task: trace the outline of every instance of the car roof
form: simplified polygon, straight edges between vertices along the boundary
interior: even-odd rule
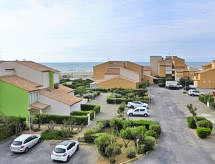
[[[134,109],[148,109],[145,107],[137,107]]]
[[[23,134],[21,135],[14,140],[17,141],[22,141],[26,139],[31,136],[33,135],[31,134]]]

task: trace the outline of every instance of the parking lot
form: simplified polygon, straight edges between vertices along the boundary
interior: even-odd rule
[[[19,154],[15,154],[11,152],[9,148],[12,141],[12,139],[9,140],[5,142],[0,142],[0,164],[45,164],[62,163],[60,162],[53,161],[50,159],[50,155],[53,149],[54,145],[50,145],[49,143],[45,141],[37,145],[31,149],[27,153]],[[97,160],[97,154],[95,146],[87,145],[80,145],[80,149],[72,156],[68,163],[76,164],[95,164]]]

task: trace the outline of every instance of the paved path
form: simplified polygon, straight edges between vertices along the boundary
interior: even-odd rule
[[[193,131],[187,128],[186,118],[184,113],[184,109],[180,109],[177,104],[177,101],[173,95],[171,90],[156,87],[151,89],[152,99],[152,108],[150,112],[152,120],[159,120],[162,128],[162,134],[158,145],[155,150],[144,157],[132,163],[135,164],[193,164],[214,164],[215,162],[214,152],[215,146],[215,141],[211,142],[210,140],[202,140],[197,137]]]

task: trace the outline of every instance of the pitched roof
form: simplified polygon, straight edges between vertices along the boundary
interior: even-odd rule
[[[73,89],[65,86],[61,84],[59,84],[59,88],[58,89],[67,93],[74,91],[73,90]]]
[[[166,66],[172,66],[172,62],[169,60],[162,60],[158,63],[161,65]]]
[[[133,80],[123,76],[119,75],[114,77],[113,77],[109,79],[96,80],[95,83],[99,83],[98,84],[103,82],[112,80],[117,78],[122,79],[133,82],[137,83],[137,81]]]
[[[55,72],[59,72],[59,71],[54,69],[41,64],[35,63],[37,62],[29,61],[15,61],[18,63],[24,65],[33,69],[36,70],[43,72],[49,72],[47,71]]]
[[[75,104],[83,100],[81,99],[83,98],[79,98],[63,91],[56,89],[46,88],[39,91],[40,94],[56,101],[63,103],[67,105],[71,105],[70,106]]]
[[[37,102],[30,105],[30,107],[34,109],[41,110],[45,109],[50,106],[48,104],[40,103],[42,102]]]
[[[36,83],[29,80],[27,80],[23,78],[19,77],[15,75],[12,75],[8,76],[0,76],[0,81],[3,81],[7,83],[11,84],[15,86],[23,89],[27,91],[35,91],[39,89],[40,86],[41,88],[41,85]]]

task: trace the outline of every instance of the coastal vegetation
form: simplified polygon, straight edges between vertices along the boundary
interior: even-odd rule
[[[102,156],[106,159],[110,160],[110,162],[114,162],[117,155],[121,155],[127,158],[134,158],[138,154],[143,154],[149,151],[153,150],[158,140],[161,133],[161,129],[160,125],[157,121],[141,120],[126,120],[118,118],[114,118],[110,120],[103,120],[97,121],[96,125],[94,129],[88,130],[84,133],[84,141],[88,143],[95,143],[101,156]]]

